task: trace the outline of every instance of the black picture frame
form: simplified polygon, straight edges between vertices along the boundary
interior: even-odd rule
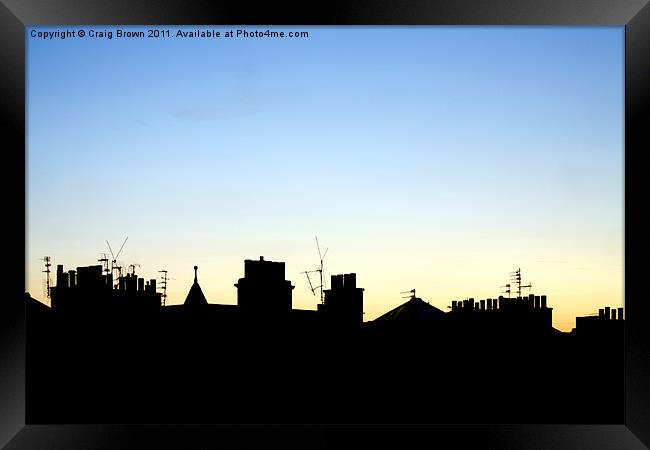
[[[641,288],[644,279],[643,254],[647,242],[642,213],[643,200],[638,192],[643,180],[645,141],[649,130],[650,8],[645,0],[551,0],[423,1],[335,1],[295,4],[267,2],[176,0],[154,1],[97,1],[73,2],[62,0],[3,0],[0,9],[1,110],[4,128],[3,185],[6,236],[3,242],[10,252],[5,257],[13,268],[25,262],[26,235],[25,202],[25,27],[34,25],[143,24],[386,25],[625,25],[625,306],[626,310],[625,353],[625,423],[609,425],[531,425],[513,424],[485,425],[403,425],[399,426],[243,425],[146,426],[128,425],[34,425],[25,423],[25,331],[24,292],[16,278],[5,292],[0,310],[0,443],[8,448],[185,448],[196,447],[259,448],[274,447],[319,448],[339,446],[366,447],[383,444],[396,448],[420,446],[466,448],[643,448],[650,445],[650,362],[648,322],[650,309]]]

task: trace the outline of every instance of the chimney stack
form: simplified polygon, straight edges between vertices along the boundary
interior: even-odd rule
[[[352,289],[356,288],[356,273],[351,273],[347,274],[343,274],[343,283],[344,287],[349,289],[352,288]]]
[[[342,289],[344,284],[344,280],[343,275],[332,275],[331,278],[331,289],[334,290]]]
[[[68,271],[69,287],[71,287],[72,288],[76,286],[76,271],[74,270],[70,270]]]
[[[63,287],[63,266],[64,265],[61,264],[57,265],[57,269],[56,276],[57,276],[56,281],[56,287]]]

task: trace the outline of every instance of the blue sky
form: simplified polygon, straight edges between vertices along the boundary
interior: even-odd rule
[[[287,278],[294,282],[294,306],[315,309],[314,300],[298,272],[316,265],[314,234],[328,250],[330,273],[357,272],[360,285],[365,281],[367,320],[400,303],[399,292],[415,287],[441,308],[461,296],[494,296],[510,271],[519,266],[546,291],[555,294],[565,321],[608,304],[622,304],[624,28],[616,27],[274,27],[273,31],[309,31],[309,38],[127,39],[79,38],[44,40],[27,36],[28,136],[27,169],[28,234],[27,289],[42,294],[41,256],[47,255],[67,266],[93,264],[109,239],[114,247],[129,235],[123,258],[140,264],[143,275],[153,277],[164,265],[177,280],[169,284],[176,304],[182,302],[193,277],[192,265],[199,264],[203,289],[210,302],[234,303],[236,279],[243,275],[243,259],[259,257],[287,262]],[[236,27],[209,27],[223,32]]]

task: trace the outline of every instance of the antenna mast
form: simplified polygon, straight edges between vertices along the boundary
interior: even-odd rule
[[[320,261],[319,269],[318,270],[320,277],[320,295],[321,303],[324,303],[323,286],[324,288],[324,266],[323,261],[327,253],[328,249],[326,249],[324,254],[321,254],[321,252],[317,236],[315,236],[315,238],[319,255]]]
[[[102,263],[103,269],[103,271],[107,276],[110,272],[108,265],[109,259],[108,261],[107,254],[103,253],[101,253],[101,257],[102,256],[98,261],[98,262]]]
[[[50,256],[44,256],[41,260],[45,261],[45,267],[47,269],[42,272],[46,273],[46,294],[47,298],[50,298],[50,294],[51,280],[50,276],[51,270],[50,271],[51,264],[51,260]]]
[[[319,267],[314,270],[301,272],[301,274],[305,274],[307,278],[309,285],[313,295],[315,296],[316,289],[320,289],[320,299],[321,303],[324,303],[324,298],[323,289],[325,284],[324,281],[324,264],[323,262],[328,250],[328,247],[322,255],[319,244],[317,237],[316,236],[316,241],[319,258]],[[319,273],[320,285],[318,286],[314,287],[309,276],[310,273]]]
[[[167,277],[168,271],[166,270],[159,270],[158,272],[162,273],[164,274],[160,277],[162,278],[161,285],[163,291],[162,296],[162,306],[165,306],[166,302],[167,295],[166,292],[167,286],[167,282],[168,278]]]
[[[512,272],[510,272],[511,281],[516,283],[517,285],[517,296],[521,298],[521,292],[522,288],[525,288],[532,289],[532,285],[530,282],[526,285],[522,285],[521,278],[522,280],[521,274],[521,270],[519,267],[516,271]],[[508,286],[509,289],[509,285],[505,285]]]
[[[106,241],[110,252],[112,257],[111,266],[111,273],[112,275],[116,269],[118,272],[118,280],[117,278],[118,283],[113,287],[117,288],[119,285],[119,280],[122,276],[122,268],[121,266],[117,266],[117,258],[121,252],[128,239],[127,235],[124,241],[117,254],[115,256],[113,253],[112,249],[108,240]]]
[[[305,274],[307,278],[309,285],[313,295],[315,296],[315,290],[318,289],[314,287],[309,276],[309,273],[313,273],[318,271],[319,270],[314,270],[312,271],[305,271],[301,272],[301,274]]]

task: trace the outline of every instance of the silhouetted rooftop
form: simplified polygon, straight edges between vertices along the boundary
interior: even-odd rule
[[[208,303],[198,283],[197,277],[197,273],[198,267],[194,265],[195,275],[194,282],[189,291],[184,303],[184,305],[189,306],[194,306],[207,305]]]
[[[413,297],[405,303],[377,318],[376,321],[387,320],[406,320],[410,321],[417,320],[433,320],[445,318],[445,313],[439,309],[423,301],[421,298]]]

